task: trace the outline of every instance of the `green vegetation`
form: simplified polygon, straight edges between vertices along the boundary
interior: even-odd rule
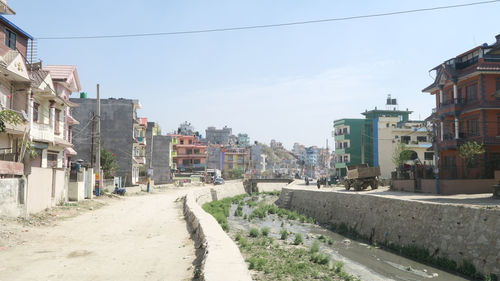
[[[242,205],[238,205],[237,208],[234,213],[234,216],[241,216],[239,217],[243,216],[243,207]]]
[[[327,241],[328,245],[333,245],[333,240],[330,238],[329,237]]]
[[[466,166],[467,168],[474,167],[476,163],[476,157],[479,155],[483,154],[485,151],[484,146],[483,144],[479,144],[475,141],[468,141],[463,144],[459,146],[458,151],[459,149],[459,156],[465,160]]]
[[[13,111],[9,110],[1,110],[0,113],[0,132],[5,132],[6,128],[6,124],[8,123],[13,125],[17,125],[21,123],[23,121],[22,120],[19,114]]]
[[[249,232],[249,236],[252,237],[258,237],[259,235],[259,230],[256,228],[251,228]]]
[[[315,253],[319,252],[319,243],[316,241],[314,241],[311,246],[310,249],[310,253],[314,254]]]
[[[115,154],[103,148],[101,148],[101,152],[100,156],[101,166],[104,174],[104,178],[111,178],[114,176],[115,172],[119,167],[117,163],[116,164]]]
[[[262,237],[263,236],[268,236],[269,232],[270,232],[270,228],[268,227],[263,227],[261,230]]]
[[[283,228],[283,230],[282,228],[280,232],[281,236],[281,240],[287,240],[289,234],[288,230]]]
[[[232,178],[237,179],[242,178],[242,176],[244,172],[242,168],[238,167],[234,167],[231,172]]]
[[[343,263],[337,262],[330,264],[330,256],[324,253],[317,252],[313,254],[309,253],[303,248],[290,245],[278,242],[269,237],[250,238],[246,243],[242,243],[243,238],[238,241],[240,249],[245,257],[248,264],[248,268],[262,273],[252,277],[257,280],[312,280],[316,279],[321,280],[342,280],[353,281],[358,279],[346,273],[343,269]]]
[[[301,234],[299,233],[297,233],[295,234],[294,245],[298,245],[303,243],[303,239]]]

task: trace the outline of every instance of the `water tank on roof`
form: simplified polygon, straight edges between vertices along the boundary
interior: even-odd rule
[[[80,98],[85,99],[87,98],[87,93],[85,92],[81,92],[80,94]]]

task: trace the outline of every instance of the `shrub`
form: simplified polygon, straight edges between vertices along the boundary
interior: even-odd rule
[[[322,253],[314,253],[313,255],[312,253],[310,260],[315,263],[320,264],[328,264],[330,260],[330,256],[326,254]]]
[[[239,241],[242,237],[240,233],[237,233],[235,236],[235,241]]]
[[[281,238],[282,240],[286,240],[288,237],[289,233],[287,229],[283,228],[282,230],[281,228],[280,235],[281,233]]]
[[[259,235],[259,230],[256,228],[251,228],[249,234],[250,237],[258,237]]]
[[[473,264],[470,262],[466,260],[465,259],[460,267],[458,267],[458,272],[459,272],[465,275],[469,276],[473,276],[476,274],[476,270]]]
[[[254,269],[260,271],[262,271],[266,262],[265,259],[253,256],[249,258],[248,257],[247,261],[249,264],[249,269]]]
[[[238,205],[238,206],[234,213],[234,216],[241,216],[239,217],[243,216],[243,209],[241,205]]]
[[[319,252],[319,243],[316,241],[314,241],[311,246],[310,249],[310,253],[314,254],[315,253]]]
[[[269,227],[263,227],[261,230],[262,237],[263,236],[268,236],[268,235],[270,231]]]
[[[247,247],[248,245],[248,240],[246,238],[242,237],[241,237],[242,238],[238,241],[240,246],[243,248]]]
[[[296,245],[302,244],[303,243],[303,239],[301,234],[300,233],[296,233],[298,234],[295,234],[295,238],[294,243]]]
[[[328,245],[332,245],[333,244],[333,240],[330,238],[329,237],[327,241]]]

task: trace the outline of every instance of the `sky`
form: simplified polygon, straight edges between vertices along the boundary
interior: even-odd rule
[[[388,93],[397,99],[400,109],[413,111],[411,120],[425,119],[435,106],[433,97],[420,91],[433,82],[429,70],[445,61],[485,42],[491,44],[500,32],[498,21],[500,2],[490,4],[393,16],[262,29],[182,35],[105,39],[69,40],[38,40],[38,57],[46,64],[68,64],[77,66],[83,90],[91,97],[96,96],[96,83],[100,84],[101,98],[120,97],[140,100],[142,107],[138,114],[160,124],[163,133],[173,132],[183,121],[189,121],[202,135],[208,126],[231,127],[234,133],[248,133],[252,141],[268,143],[272,139],[280,141],[289,149],[296,142],[309,146],[325,146],[326,139],[332,147],[333,120],[345,118],[361,118],[365,109],[384,108]],[[66,0],[35,1],[31,0],[9,0],[8,4],[16,11],[16,15],[6,17],[34,37],[102,35],[163,32],[206,29],[323,19],[470,3],[475,1],[441,0],[401,1],[347,1],[227,0],[223,1],[107,0],[70,1]]]

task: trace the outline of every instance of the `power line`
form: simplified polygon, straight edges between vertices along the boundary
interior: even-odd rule
[[[106,35],[78,36],[50,36],[35,38],[39,40],[64,40],[87,39],[125,38],[135,37],[165,36],[207,33],[246,30],[272,28],[290,26],[321,23],[342,21],[389,16],[423,12],[456,8],[480,5],[495,3],[500,1],[500,0],[492,0],[488,1],[484,1],[461,4],[423,8],[399,11],[371,14],[335,18],[331,18],[315,20],[290,22],[272,24],[256,25],[233,27],[206,29],[194,30],[176,31],[168,32],[146,33],[124,34]]]

